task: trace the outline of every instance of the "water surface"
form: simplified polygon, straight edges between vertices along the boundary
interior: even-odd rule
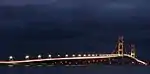
[[[57,67],[59,66],[55,67],[56,66],[50,67],[1,67],[0,72],[4,74],[150,74],[150,67],[142,66],[137,66],[139,67],[135,66],[101,66],[97,65],[95,66],[89,66],[85,67],[81,66],[75,67],[76,66],[72,67],[74,66],[71,67],[63,66]]]

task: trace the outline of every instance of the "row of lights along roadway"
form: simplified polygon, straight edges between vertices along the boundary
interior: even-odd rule
[[[99,55],[95,54],[87,54],[89,55],[84,54],[83,57],[86,57],[89,56],[87,57],[94,56],[92,57],[97,56]],[[13,56],[9,56],[9,60],[13,60],[15,58]],[[28,60],[30,57],[29,55],[26,55],[25,58],[26,59]],[[42,55],[38,55],[37,58],[40,59],[42,58]],[[82,57],[82,55],[80,54],[78,54],[77,57]],[[48,57],[49,58],[51,58],[53,56],[49,54]],[[68,53],[67,55],[66,53],[65,57],[69,57]],[[72,57],[75,57],[77,55],[73,54]],[[56,56],[60,57],[62,56],[58,55]]]

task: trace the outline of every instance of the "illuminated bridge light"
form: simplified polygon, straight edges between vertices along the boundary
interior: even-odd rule
[[[95,56],[93,53],[92,56]]]
[[[71,64],[71,62],[68,63]]]
[[[64,64],[62,63],[64,62],[60,61],[61,64]]]
[[[81,54],[78,54],[78,57],[81,57]]]
[[[91,54],[88,54],[88,56],[91,56]]]
[[[49,53],[48,57],[51,58],[51,55]]]
[[[94,55],[97,56],[97,54]]]
[[[75,57],[74,53],[72,56]]]
[[[64,55],[67,57],[68,57],[68,54]]]
[[[85,57],[86,57],[86,54],[82,55]]]
[[[9,56],[9,60],[13,60],[13,56]]]
[[[92,61],[95,62],[95,60]]]
[[[64,62],[67,63],[67,61]]]
[[[56,55],[59,57],[60,57],[60,55]]]
[[[98,60],[95,61],[98,62]]]
[[[77,62],[74,64],[79,64]]]
[[[110,61],[109,64],[112,64]]]
[[[26,54],[25,59],[29,59],[29,56],[27,55]]]
[[[41,59],[42,56],[40,55],[38,55],[38,59]]]
[[[133,64],[134,64],[133,60],[132,63]]]

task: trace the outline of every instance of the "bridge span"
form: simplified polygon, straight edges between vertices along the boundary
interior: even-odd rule
[[[127,57],[131,58],[135,60],[139,63],[143,64],[144,65],[149,65],[147,63],[136,58],[135,58],[128,54],[121,55],[117,54],[100,54],[97,56],[87,56],[83,57],[85,56],[77,57],[72,57],[58,58],[53,58],[39,59],[34,59],[28,60],[14,61],[0,61],[0,64],[15,64],[13,65],[18,64],[27,63],[38,62],[49,61],[53,61],[62,60],[60,61],[67,60],[83,60],[87,59],[85,60],[92,59],[101,59],[105,58],[106,60],[106,58],[111,59],[109,58],[123,57]]]
[[[53,57],[50,55],[48,55],[48,58],[44,58],[46,59],[42,58],[41,54],[40,56],[39,54],[37,59],[30,59],[30,57],[29,56],[25,56],[25,60],[14,60],[14,57],[12,56],[9,57],[9,61],[0,61],[0,65],[14,65],[29,64],[44,63],[46,63],[54,65],[59,64],[59,65],[62,64],[60,65],[76,64],[76,65],[79,64],[85,64],[98,63],[102,63],[107,64],[105,63],[109,64],[108,63],[110,64],[115,63],[119,64],[121,61],[121,64],[126,64],[124,63],[130,64],[130,63],[134,64],[136,63],[144,65],[148,65],[149,64],[145,62],[141,60],[140,60],[136,57],[135,48],[135,46],[133,45],[131,45],[131,50],[130,54],[126,53],[125,53],[124,49],[124,45],[123,36],[120,36],[118,39],[118,40],[115,51],[113,53],[109,54],[86,54],[80,55],[82,54],[69,56],[66,53],[65,57],[60,57],[60,55],[57,56],[59,57]],[[128,61],[129,60],[131,61]]]

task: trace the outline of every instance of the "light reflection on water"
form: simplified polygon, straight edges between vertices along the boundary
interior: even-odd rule
[[[102,66],[97,65],[93,66],[70,66],[72,67],[68,66],[49,66],[45,67],[41,66],[27,67],[28,66],[20,67],[0,67],[0,73],[3,74],[102,74],[100,73],[105,74],[150,74],[150,67],[146,66]]]

